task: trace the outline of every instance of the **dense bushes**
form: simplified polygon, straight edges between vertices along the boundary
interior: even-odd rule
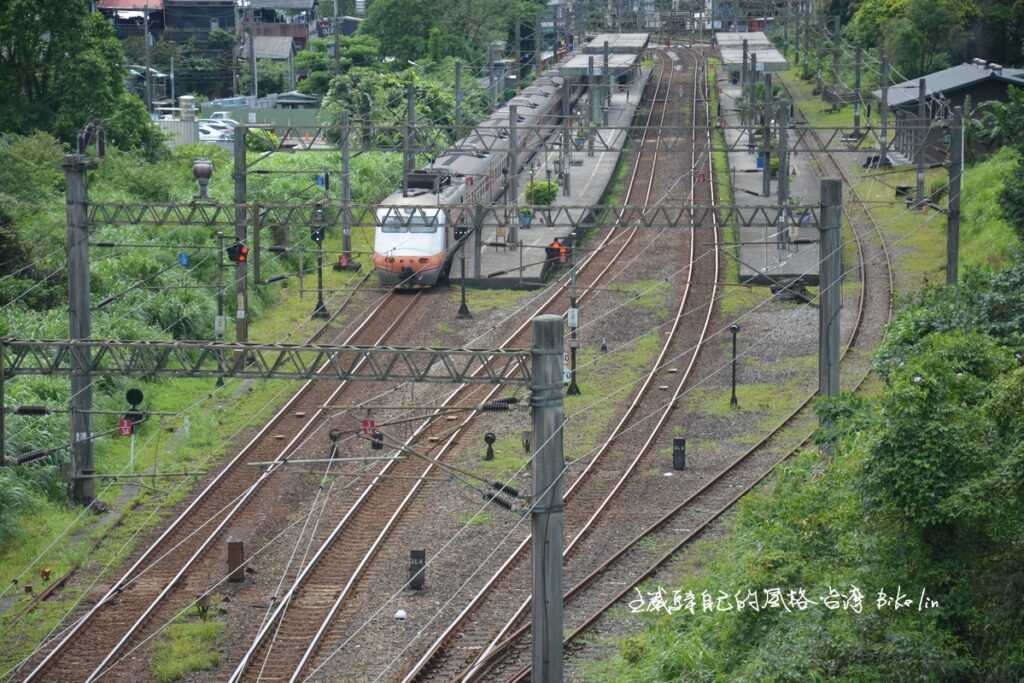
[[[831,443],[833,457],[824,461],[816,451],[806,451],[779,471],[773,492],[750,495],[739,507],[734,534],[699,557],[700,570],[677,589],[715,595],[776,587],[802,589],[817,605],[806,608],[717,611],[683,611],[651,617],[650,628],[624,642],[618,657],[597,667],[608,679],[623,681],[728,680],[972,681],[1019,680],[1024,674],[1024,578],[1019,565],[1024,534],[1024,336],[1024,264],[1003,273],[970,273],[958,289],[931,288],[915,298],[896,319],[876,362],[884,383],[873,397],[843,397],[820,406],[833,425],[817,439]],[[854,585],[864,594],[862,611],[824,605],[833,587],[848,598]],[[891,597],[899,589],[912,601],[903,610],[877,606],[880,589]],[[936,604],[920,608],[921,591]]]

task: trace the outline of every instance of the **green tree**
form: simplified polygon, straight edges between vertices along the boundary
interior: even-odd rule
[[[361,33],[373,36],[379,40],[385,54],[394,58],[404,65],[407,61],[420,59],[427,54],[427,41],[431,30],[437,23],[440,12],[438,4],[429,0],[376,0],[368,9],[366,18],[360,28]]]
[[[299,52],[295,58],[296,69],[307,73],[298,85],[298,90],[302,93],[324,95],[329,90],[335,67],[334,61],[328,53],[329,41],[314,39],[306,50]],[[354,67],[368,67],[380,69],[380,42],[373,36],[359,34],[340,38],[340,45],[338,66],[343,73]]]
[[[77,0],[43,4],[14,0],[0,7],[0,87],[5,93],[0,108],[0,129],[24,132],[36,128],[53,130],[66,138],[90,119],[107,117],[112,113],[123,90],[122,51],[110,25],[100,15],[89,15],[83,3]]]

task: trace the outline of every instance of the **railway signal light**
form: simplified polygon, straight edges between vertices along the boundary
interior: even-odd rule
[[[494,450],[493,445],[496,440],[496,435],[491,432],[487,432],[484,436],[485,443],[487,444],[487,450],[483,460],[489,461],[494,459]]]
[[[384,443],[384,436],[382,432],[375,430],[371,436],[371,448],[374,450],[382,450]]]
[[[312,226],[311,229],[310,236],[313,241],[319,244],[323,242],[325,237],[325,226]]]
[[[247,262],[249,248],[241,242],[235,242],[235,243],[226,248],[226,250],[229,260],[236,263],[242,263]]]

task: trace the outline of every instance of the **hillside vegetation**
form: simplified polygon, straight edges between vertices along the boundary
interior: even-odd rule
[[[703,547],[697,560],[705,568],[666,587],[669,609],[646,615],[650,627],[622,643],[619,656],[596,667],[599,680],[636,681],[717,680],[979,681],[1020,679],[1024,674],[1024,579],[1020,566],[1024,539],[1024,268],[1018,264],[1002,273],[972,272],[958,289],[933,288],[920,293],[895,320],[875,361],[882,387],[871,397],[846,396],[818,407],[832,422],[832,428],[818,433],[818,443],[831,449],[831,458],[809,449],[781,469],[771,488],[747,497],[738,508],[734,532],[722,543]],[[658,587],[649,584],[638,605],[650,606]],[[683,595],[682,608],[670,615],[674,589]],[[783,602],[766,603],[767,590],[781,589]],[[737,609],[737,598],[747,600],[752,590],[760,601]],[[702,592],[710,594],[713,608],[703,607]],[[695,608],[687,609],[687,592],[693,592]],[[897,609],[897,595],[908,601]]]

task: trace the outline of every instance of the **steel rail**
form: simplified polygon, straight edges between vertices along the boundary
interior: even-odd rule
[[[87,678],[85,683],[90,683],[106,673],[106,666],[145,623],[164,598],[172,591],[196,561],[200,558],[242,507],[251,499],[264,483],[272,476],[291,450],[302,440],[320,418],[328,412],[325,408],[319,407],[280,451],[272,466],[266,468],[260,475],[247,489],[245,493],[199,547],[180,568],[174,577],[165,587]],[[402,311],[378,338],[374,344],[380,344],[397,326],[406,312],[414,305],[421,295],[419,290],[410,300]],[[396,295],[392,294],[387,296],[361,324],[353,334],[359,334]],[[341,382],[332,392],[327,402],[332,400],[350,384],[347,380]]]
[[[720,265],[718,255],[719,227],[717,219],[713,214],[715,249],[714,277],[708,307],[697,342],[684,372],[675,387],[672,396],[661,411],[656,424],[608,493],[566,547],[563,556],[566,561],[598,520],[602,518],[614,499],[633,474],[643,458],[660,436],[662,430],[691,375],[704,344],[713,315],[715,298],[717,294]],[[683,296],[667,339],[644,385],[627,412],[632,413],[644,397],[647,387],[659,371],[663,370],[662,363],[670,348],[683,317],[691,287],[692,271],[695,264],[695,239],[691,239],[688,274]],[[528,596],[467,671],[459,676],[460,680],[472,680],[483,672],[491,663],[503,641],[504,636],[512,629],[531,604],[532,598]],[[695,132],[698,115],[697,107],[700,65],[698,60],[694,67],[694,77],[691,118]],[[696,191],[696,169],[698,162],[695,147],[691,147],[690,198],[694,199]],[[602,447],[601,451],[608,449],[619,434],[618,426]],[[525,632],[529,627],[525,626],[517,632],[517,636]],[[704,157],[704,162],[710,166],[710,158]],[[521,553],[525,548],[525,543],[516,551]],[[709,183],[713,184],[713,176],[709,173]]]
[[[336,597],[299,661],[290,680],[295,681],[314,655],[323,637],[342,605],[394,526],[415,496],[427,475],[433,470],[435,463],[430,462],[394,511]],[[327,540],[322,543],[314,557],[292,584],[285,599],[280,601],[271,616],[267,619],[232,673],[232,683],[241,679],[273,626],[284,615],[293,596],[309,578],[315,565],[337,540],[350,518],[347,514],[332,531]],[[416,442],[469,385],[463,384],[456,388],[442,403],[414,432],[406,441],[406,447]],[[611,259],[579,297],[581,301],[618,260],[638,232],[638,228],[634,227]],[[464,428],[478,416],[479,410],[473,410],[453,431],[435,457],[438,461],[452,448]],[[578,267],[585,268],[615,240],[617,224]],[[569,286],[567,279],[537,309],[538,314],[557,301]],[[518,327],[499,348],[507,348],[527,330],[531,322],[532,315]],[[364,496],[368,494],[396,463],[388,462],[364,490]],[[478,403],[485,403],[503,388],[497,385],[489,391],[486,398]],[[637,173],[635,166],[630,184]]]
[[[567,603],[610,568],[631,549],[662,527],[752,455],[757,452],[807,410],[817,394],[816,390],[768,433],[713,478],[622,547],[582,579],[567,592],[564,599]],[[600,617],[699,535],[711,524],[772,473],[778,465],[787,460],[809,442],[809,434],[770,467],[744,486],[659,557],[609,600],[592,613],[566,636],[564,641],[567,645],[594,624]],[[829,153],[830,160],[847,184],[855,202],[860,206],[879,240],[888,281],[889,293],[886,309],[886,323],[891,318],[894,287],[894,274],[889,251],[879,226],[856,191],[849,176]],[[843,350],[843,359],[855,344],[863,328],[866,296],[866,263],[862,237],[853,229],[859,257],[858,269],[862,285],[859,297],[856,323]],[[532,667],[526,666],[514,674],[510,680],[518,683],[527,680]],[[510,647],[515,639],[527,632],[524,626],[501,643],[501,648]],[[870,375],[870,369],[855,382],[853,390],[858,390]]]
[[[259,440],[264,437],[283,415],[287,413],[296,402],[300,400],[313,384],[313,379],[305,382],[292,396],[239,451],[158,537],[85,615],[79,619],[57,644],[26,677],[24,681],[32,681],[43,672],[57,654],[61,652],[103,606],[132,582],[135,573],[162,548],[164,541],[181,526],[198,506],[206,500],[254,447]],[[309,339],[309,343],[313,343],[322,336],[347,308],[357,293],[357,289],[352,291],[331,318],[322,325]],[[359,282],[357,287],[365,283],[370,275],[369,271]],[[348,337],[349,342],[359,330]]]
[[[529,538],[525,538],[520,544],[428,649],[420,659],[403,677],[403,683],[408,683],[417,677],[444,646],[455,631],[516,560],[529,542]],[[630,406],[613,431],[613,436],[603,444],[598,454],[592,459],[565,493],[566,500],[572,495],[577,485],[582,482],[629,418],[636,406],[638,398]],[[655,152],[651,163],[650,174],[645,191],[644,203],[649,202],[652,191],[661,137],[659,134],[656,143]],[[644,148],[645,136],[637,156],[627,193],[627,201],[636,186],[636,175]],[[669,77],[664,96],[665,101],[670,91],[674,72],[669,61]],[[664,73],[660,72],[653,99],[657,102]],[[645,380],[638,396],[642,396],[645,389],[652,382],[653,370]],[[650,108],[647,121],[650,125],[655,112],[655,107]],[[663,122],[667,109],[666,105],[661,111],[661,121]],[[666,344],[659,358],[663,357]]]

